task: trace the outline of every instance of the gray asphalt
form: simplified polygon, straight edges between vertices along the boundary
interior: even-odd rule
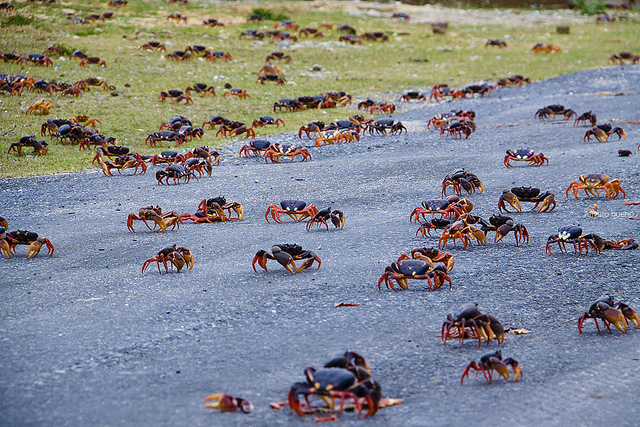
[[[563,225],[580,224],[585,232],[613,238],[639,237],[639,206],[625,206],[622,199],[577,200],[565,197],[564,189],[582,173],[605,173],[620,180],[629,201],[640,200],[639,152],[640,132],[637,125],[615,122],[626,130],[627,140],[583,143],[584,127],[533,120],[534,112],[548,104],[563,104],[580,114],[592,109],[600,119],[640,120],[640,66],[588,70],[525,86],[494,91],[489,97],[433,105],[417,104],[395,117],[409,128],[408,136],[365,136],[361,142],[309,149],[314,159],[305,163],[265,164],[263,160],[234,158],[243,141],[232,141],[211,178],[176,186],[157,186],[153,174],[107,178],[99,171],[0,181],[0,214],[9,220],[11,229],[27,229],[49,238],[56,246],[54,257],[25,258],[26,247],[18,247],[18,257],[0,260],[0,425],[112,426],[128,425],[308,425],[313,421],[269,408],[270,401],[284,400],[291,384],[302,380],[304,367],[320,365],[349,348],[367,357],[386,397],[405,398],[403,405],[383,409],[366,421],[355,421],[355,414],[345,412],[340,421],[357,425],[638,425],[640,414],[640,330],[598,334],[591,320],[579,336],[576,321],[595,299],[607,293],[639,310],[638,251],[612,251],[580,257],[544,251],[547,238]],[[437,237],[415,237],[417,226],[409,221],[409,213],[424,200],[439,197],[443,177],[461,167],[477,174],[484,184],[484,193],[471,195],[475,215],[492,216],[504,187],[530,185],[556,193],[558,205],[553,213],[522,212],[511,216],[530,230],[530,244],[517,246],[511,234],[499,243],[446,248],[455,255],[452,288],[429,292],[424,281],[411,281],[407,292],[378,291],[377,281],[387,265],[412,248],[437,245]],[[222,195],[245,206],[245,220],[220,224],[186,225],[159,235],[136,223],[137,235],[127,232],[126,216],[149,204],[192,214],[201,199]],[[530,335],[509,335],[503,345],[450,342],[444,347],[437,335],[447,314],[473,300],[505,325],[530,329]],[[267,224],[263,216],[267,206],[285,199],[299,199],[318,206],[342,210],[347,217],[344,229],[306,231],[302,223]],[[278,243],[297,243],[321,256],[322,267],[292,275],[271,260],[268,273],[250,268],[254,253]],[[519,361],[525,377],[520,381],[470,379],[460,386],[460,375],[469,362],[498,349]],[[427,118],[453,108],[477,111],[478,130],[465,140],[441,139],[435,131],[424,131]],[[162,275],[153,266],[142,276],[141,264],[168,243],[188,247],[195,254],[194,270]],[[200,399],[217,391],[248,398],[256,407],[250,415],[204,409]],[[528,147],[549,157],[549,166],[504,168],[502,162],[506,149]],[[341,119],[354,112],[336,109],[321,118]],[[585,212],[596,202],[601,216],[592,218]],[[290,133],[271,140],[301,143]],[[339,302],[360,303],[357,307],[333,308]],[[618,157],[618,148],[635,152],[628,158]],[[623,96],[595,95],[599,91],[624,92]]]

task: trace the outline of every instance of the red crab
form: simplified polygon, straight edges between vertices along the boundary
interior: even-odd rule
[[[514,383],[522,376],[522,372],[519,363],[513,358],[502,359],[502,352],[499,350],[494,353],[487,354],[482,357],[479,365],[473,360],[466,368],[461,378],[461,386],[463,383],[464,378],[468,376],[471,369],[476,370],[476,379],[479,372],[482,372],[489,385],[491,384],[494,370],[507,381],[510,375],[508,368],[509,364],[511,366],[514,374]]]
[[[627,304],[620,302],[615,302],[612,296],[607,295],[595,301],[591,306],[588,311],[581,316],[578,322],[578,330],[581,335],[582,331],[582,326],[585,320],[590,319],[594,319],[599,334],[601,333],[597,320],[600,319],[611,334],[612,332],[610,326],[612,324],[623,333],[626,333],[629,320],[638,328],[640,328],[640,319],[636,311]]]
[[[142,270],[143,275],[150,264],[154,261],[156,262],[160,273],[161,273],[160,267],[160,263],[163,263],[166,272],[168,273],[168,267],[167,262],[170,262],[172,266],[175,266],[178,272],[187,264],[188,269],[193,269],[194,257],[191,251],[181,246],[177,248],[175,244],[163,248],[153,257],[146,260],[143,265]]]
[[[273,220],[278,223],[282,223],[279,214],[283,213],[291,217],[294,221],[299,222],[310,217],[314,217],[320,211],[311,203],[308,207],[305,201],[291,199],[289,200],[284,200],[280,202],[280,207],[272,204],[268,208],[265,214],[265,218],[269,223],[268,217],[270,213]]]
[[[252,266],[255,272],[257,272],[255,265],[257,262],[267,273],[266,263],[268,259],[275,260],[293,274],[298,273],[312,266],[314,262],[318,262],[318,270],[321,265],[321,260],[312,250],[306,251],[301,246],[294,244],[279,244],[272,246],[271,253],[264,250],[260,250],[256,253],[252,262]],[[305,260],[298,268],[295,264],[294,260]]]
[[[511,160],[518,161],[524,161],[528,162],[527,166],[534,165],[539,167],[545,164],[548,164],[549,162],[548,158],[541,153],[537,154],[536,155],[534,151],[527,148],[520,148],[512,150],[507,150],[503,163],[507,168],[511,167],[510,162]]]

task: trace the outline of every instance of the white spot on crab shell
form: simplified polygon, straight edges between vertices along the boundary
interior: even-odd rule
[[[566,240],[570,237],[570,233],[565,231],[559,234],[559,238],[565,240]]]

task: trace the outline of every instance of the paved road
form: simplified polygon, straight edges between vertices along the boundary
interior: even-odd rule
[[[616,425],[636,425],[640,416],[640,331],[598,335],[591,320],[579,336],[576,321],[593,300],[608,293],[640,310],[638,251],[610,251],[578,258],[572,254],[548,256],[543,249],[548,236],[565,224],[579,223],[585,231],[613,238],[634,237],[640,241],[639,224],[627,218],[640,215],[640,206],[625,206],[622,200],[596,199],[601,217],[586,215],[594,201],[564,198],[564,189],[582,173],[605,173],[620,180],[629,200],[640,200],[638,126],[622,122],[628,138],[603,144],[581,140],[587,128],[533,120],[537,108],[560,103],[580,113],[593,109],[600,119],[640,120],[640,67],[613,67],[576,73],[519,88],[496,90],[490,97],[438,105],[420,105],[394,117],[409,127],[409,135],[365,137],[358,143],[310,149],[313,161],[265,165],[263,161],[226,156],[211,178],[176,186],[156,186],[153,174],[105,178],[99,171],[0,181],[0,214],[10,220],[10,227],[33,230],[55,242],[55,255],[26,260],[22,246],[17,257],[0,260],[0,425],[169,425],[173,426],[310,424],[285,411],[273,412],[268,402],[284,399],[291,383],[302,380],[302,371],[350,348],[366,356],[385,396],[406,398],[404,405],[383,409],[370,420],[356,422],[353,413],[341,417],[358,425]],[[378,291],[376,284],[385,267],[412,247],[437,246],[437,238],[415,237],[416,225],[408,221],[410,211],[424,200],[439,197],[442,177],[462,166],[480,176],[486,191],[471,196],[475,213],[487,217],[497,212],[497,201],[504,187],[531,185],[556,193],[559,206],[551,213],[522,212],[512,216],[531,233],[530,244],[516,246],[513,237],[483,246],[448,248],[455,256],[452,288],[428,293],[424,282],[412,281],[407,292]],[[241,203],[246,209],[244,221],[219,224],[187,225],[165,234],[150,233],[139,222],[136,235],[126,231],[126,215],[149,203],[182,212],[195,212],[199,200],[220,195]],[[437,335],[446,315],[471,300],[499,318],[505,326],[526,327],[532,334],[508,337],[505,343],[478,347],[471,342],[442,344]],[[305,231],[305,225],[286,220],[280,225],[265,223],[265,207],[289,197],[344,211],[347,219],[344,229]],[[321,256],[323,266],[294,276],[270,261],[268,273],[250,269],[255,251],[287,242],[300,244]],[[460,375],[469,362],[497,349],[520,361],[525,377],[518,382],[470,380],[460,387]],[[428,117],[457,107],[476,111],[478,130],[467,140],[443,140],[434,132],[423,132]],[[177,274],[139,273],[144,260],[170,242],[189,247],[195,255],[195,269]],[[256,407],[249,415],[203,409],[200,399],[216,391],[247,397]],[[501,166],[506,148],[529,147],[551,159],[547,167]],[[360,303],[358,307],[333,308],[338,301]],[[617,157],[620,148],[633,150],[631,158]],[[625,92],[623,96],[594,95],[598,91]],[[239,149],[240,141],[224,150],[231,155]],[[276,139],[300,142],[290,133]],[[346,113],[341,109],[326,116],[335,119]]]

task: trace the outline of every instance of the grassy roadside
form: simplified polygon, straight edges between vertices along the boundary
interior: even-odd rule
[[[47,67],[0,62],[0,73],[23,74],[39,79],[73,82],[90,77],[97,77],[116,87],[115,91],[99,91],[95,87],[78,98],[24,91],[22,97],[0,92],[0,178],[85,170],[94,153],[54,142],[44,158],[7,154],[8,146],[24,135],[37,134],[46,118],[68,118],[82,113],[102,120],[101,132],[145,155],[161,151],[144,146],[144,138],[175,114],[185,115],[198,126],[214,114],[249,123],[261,115],[269,114],[285,119],[287,131],[293,132],[311,120],[334,121],[356,113],[355,106],[333,110],[272,113],[272,104],[279,99],[342,90],[361,100],[367,98],[396,102],[403,92],[412,89],[426,90],[436,83],[446,83],[458,87],[481,80],[493,80],[513,74],[522,74],[537,80],[583,69],[607,65],[607,58],[614,53],[629,51],[640,54],[640,23],[637,17],[613,24],[595,24],[595,19],[588,19],[584,25],[573,26],[569,35],[556,34],[554,24],[519,28],[495,26],[459,26],[452,22],[447,35],[434,35],[428,25],[392,21],[387,17],[353,16],[338,12],[309,12],[308,6],[298,8],[294,2],[259,4],[264,8],[283,13],[302,27],[316,26],[323,21],[333,22],[335,30],[324,30],[324,39],[300,39],[294,48],[280,48],[266,39],[261,43],[238,38],[239,33],[251,28],[272,29],[275,22],[244,23],[254,6],[197,2],[182,6],[151,1],[137,0],[122,8],[107,8],[106,2],[90,1],[80,4],[13,3],[17,12],[0,17],[0,53],[10,52],[25,56],[31,53],[42,53],[51,43],[59,43],[68,52],[79,49],[91,56],[98,56],[107,62],[107,68],[81,67],[67,54],[51,58],[55,66]],[[166,45],[167,53],[197,44],[231,53],[235,60],[210,62],[199,59],[189,62],[175,62],[164,59],[162,53],[139,50],[139,46],[151,40],[158,40]],[[264,56],[279,49],[294,57],[290,64],[275,64],[284,69],[288,85],[256,84],[256,73],[264,64]],[[157,102],[158,92],[173,89],[183,89],[200,81],[216,87],[217,97],[193,97],[194,103],[190,105]],[[359,32],[384,31],[391,35],[388,43],[366,42],[360,47],[337,43],[339,35],[335,28],[344,23],[351,25]],[[74,24],[61,10],[66,8],[74,8],[77,17],[114,10],[115,18],[90,24]],[[39,98],[53,103],[50,116],[25,115],[25,109]],[[204,139],[182,145],[187,149],[198,145],[221,146],[227,141],[206,130]],[[561,54],[532,54],[531,47],[538,42],[554,43],[564,49]],[[248,90],[251,99],[222,98],[225,83]],[[230,23],[224,28],[205,28],[200,24],[207,17]],[[496,37],[509,43],[506,49],[484,48],[485,41]],[[187,24],[169,22],[164,19],[174,11],[189,17]],[[282,131],[271,127],[258,130],[260,137]],[[311,71],[315,64],[322,66],[321,71]]]

